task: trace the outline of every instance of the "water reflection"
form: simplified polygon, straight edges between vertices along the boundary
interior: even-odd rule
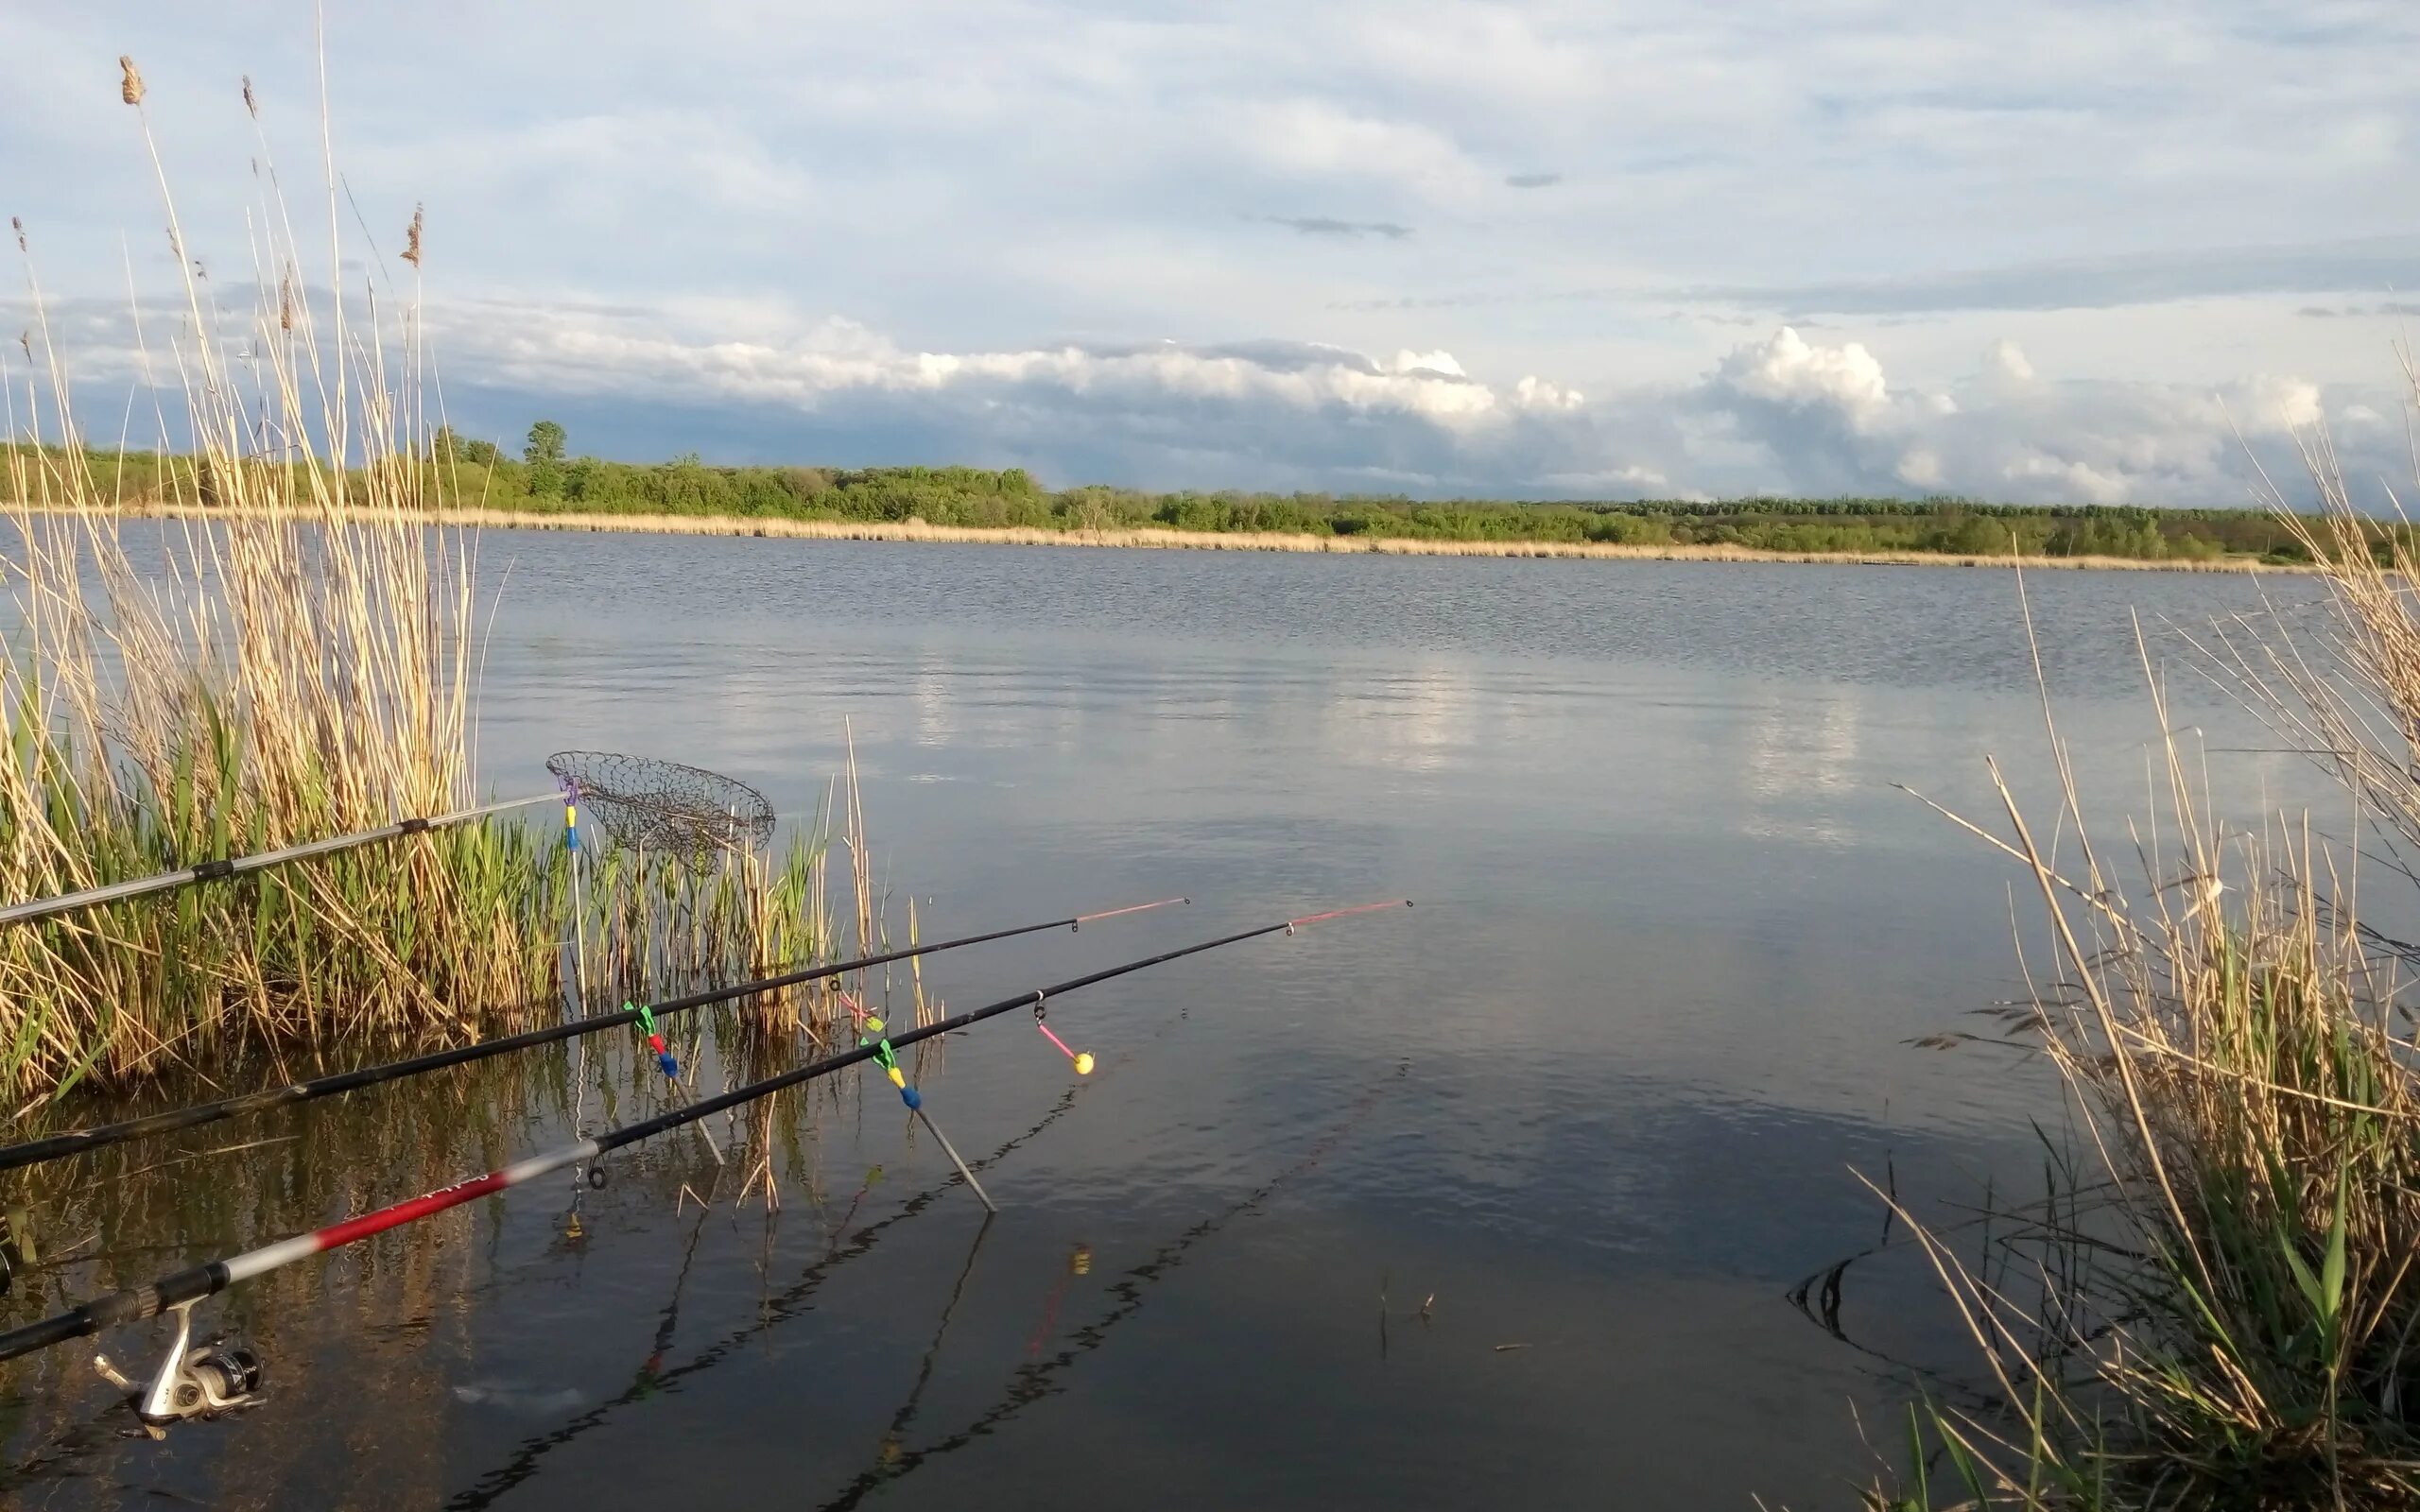
[[[1944,1197],[1995,1168],[2032,1169],[2026,1118],[2056,1106],[2042,1076],[1905,1046],[2015,988],[2004,865],[1890,784],[1990,813],[1982,755],[1999,753],[2029,801],[2048,796],[2011,584],[1997,574],[1451,560],[1368,561],[516,535],[487,542],[487,569],[515,564],[488,653],[481,750],[488,782],[513,788],[556,748],[629,749],[731,772],[808,816],[853,737],[885,877],[942,934],[1184,892],[1195,908],[929,962],[926,989],[961,1005],[1321,905],[1412,895],[1416,915],[1189,959],[1052,1009],[1106,1068],[1086,1082],[1012,1021],[957,1043],[917,1079],[1005,1211],[987,1230],[939,1153],[861,1087],[789,1107],[770,1146],[784,1207],[774,1215],[688,1140],[643,1150],[572,1215],[569,1190],[530,1189],[227,1298],[225,1314],[270,1346],[272,1402],[155,1450],[91,1426],[107,1395],[68,1354],[0,1377],[15,1496],[72,1507],[153,1495],[205,1502],[566,1506],[696,1496],[948,1505],[1149,1497],[1164,1506],[1559,1503],[1819,1504],[1865,1468],[1847,1407],[1890,1390],[1788,1310],[1787,1287],[1873,1236],[1852,1166]],[[562,1060],[280,1113],[224,1138],[67,1171],[37,1196],[60,1247],[96,1236],[4,1306],[7,1318],[431,1186],[562,1137]],[[2127,608],[2184,615],[2254,586],[2149,575],[2064,575],[2033,586],[2081,780],[2095,803],[2135,801],[2148,736]],[[1868,1283],[1893,1355],[1956,1353],[1918,1275]],[[2213,765],[2224,802],[2288,801],[2308,774],[2276,757]],[[1433,1320],[1377,1349],[1374,1315],[1384,1290],[1439,1298]],[[2223,708],[2179,684],[2180,713],[2251,747]]]
[[[1789,840],[1840,846],[1848,835],[1837,813],[1837,803],[1856,781],[1858,750],[1858,725],[1853,693],[1840,691],[1767,706],[1747,722],[1742,747],[1741,790],[1749,799],[1740,818],[1741,833],[1754,839]]]

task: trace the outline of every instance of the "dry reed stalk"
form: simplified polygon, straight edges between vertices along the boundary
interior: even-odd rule
[[[302,240],[275,191],[257,220],[273,229],[255,252],[255,306],[240,333],[223,330],[182,234],[132,60],[121,60],[123,98],[136,108],[179,259],[185,314],[168,339],[189,439],[164,473],[170,509],[153,542],[124,539],[127,498],[92,465],[71,405],[75,387],[26,255],[34,309],[26,384],[0,383],[8,411],[0,466],[14,632],[0,684],[0,898],[33,899],[470,805],[480,796],[471,767],[476,534],[455,520],[443,476],[420,461],[432,427],[423,406],[417,310],[302,296]],[[88,1076],[130,1077],[231,1044],[475,1032],[504,1006],[551,998],[555,942],[570,920],[562,851],[537,831],[493,821],[0,933],[0,1078],[21,1096],[61,1091]],[[774,867],[733,864],[701,875],[675,858],[615,853],[592,909],[619,927],[612,975],[631,991],[667,978],[733,977],[814,950],[821,933],[800,914],[811,838]],[[327,242],[331,283],[344,257],[332,215]]]
[[[2420,1109],[2409,1035],[2394,1021],[2404,986],[2394,962],[2377,959],[2341,900],[2350,889],[2328,846],[2299,823],[2242,834],[2213,823],[2180,774],[2162,818],[2170,834],[2200,833],[2139,889],[2079,900],[2059,889],[2012,802],[2010,816],[2052,922],[2058,986],[2037,993],[2027,1020],[2071,1093],[2092,1153],[2094,1201],[2056,1194],[2007,1241],[1999,1280],[1975,1269],[1894,1201],[1995,1375],[2003,1417],[1937,1410],[1931,1428],[1976,1467],[1995,1505],[2143,1505],[2090,1489],[2166,1484],[2164,1506],[2218,1506],[2247,1481],[2350,1506],[2399,1505],[2420,1490],[2403,1409],[2417,1377],[2410,1348],[2420,1314],[2410,1261],[2420,1249]]]
[[[2360,921],[2359,874],[2365,853],[2418,882],[2409,850],[2420,841],[2420,568],[2409,531],[2384,530],[2356,508],[2324,437],[2304,448],[2322,507],[2307,517],[2271,501],[2325,574],[2324,613],[2273,604],[2185,638],[2206,675],[2340,782],[2373,850],[2315,835],[2307,814],[2237,830],[2212,814],[2200,757],[2183,745],[2139,627],[2136,632],[2159,728],[2150,812],[2132,828],[2143,875],[2123,885],[2102,868],[2071,769],[2050,725],[2062,833],[2085,845],[2080,873],[2063,875],[1994,768],[2010,837],[1960,819],[2033,874],[2058,965],[2022,1015],[2067,1088],[2089,1145],[2089,1177],[2072,1172],[2003,1246],[1996,1274],[1971,1265],[1896,1204],[1995,1375],[1996,1412],[1931,1408],[1920,1426],[1958,1468],[1956,1493],[1970,1503],[2034,1507],[2407,1506],[2420,1501],[2420,1057],[2405,976],[2420,951]],[[1875,1492],[1874,1507],[1921,1504]]]

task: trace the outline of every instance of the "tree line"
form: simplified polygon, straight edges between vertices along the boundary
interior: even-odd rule
[[[921,522],[948,526],[1075,531],[1156,528],[1218,533],[1259,532],[1441,541],[1720,545],[1789,553],[1909,553],[2101,557],[2185,562],[2250,558],[2283,563],[2304,559],[2290,529],[2267,511],[2105,506],[2014,506],[1955,497],[1601,501],[1441,500],[1317,492],[1147,491],[1091,485],[1051,490],[1020,468],[932,467],[707,466],[695,452],[658,463],[617,462],[572,453],[564,426],[545,420],[531,426],[519,455],[441,427],[421,458],[442,485],[432,492],[450,503],[521,513],[596,513],[841,522]],[[189,461],[154,453],[88,453],[101,493],[132,501],[195,496]]]
[[[1151,492],[1093,485],[1052,490],[1020,469],[915,466],[849,469],[804,466],[708,466],[694,453],[662,463],[635,464],[568,455],[564,428],[544,421],[532,427],[518,462],[487,444],[439,432],[430,455],[454,469],[457,498],[502,509],[929,524],[962,527],[1101,530],[1142,528],[1443,541],[1735,546],[1789,553],[1906,552],[1973,555],[2092,556],[2189,561],[2248,557],[2283,562],[2302,559],[2290,531],[2266,511],[1991,504],[1958,497],[1685,500],[1586,503],[1484,500],[1424,501],[1396,496],[1201,491]]]

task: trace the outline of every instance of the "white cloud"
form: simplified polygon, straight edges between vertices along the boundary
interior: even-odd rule
[[[1884,413],[1891,400],[1880,365],[1863,346],[1854,341],[1834,349],[1811,345],[1795,329],[1785,325],[1764,342],[1737,348],[1721,364],[1717,381],[1739,396],[1793,409],[1837,411],[1852,428],[1864,428]]]
[[[1938,490],[1945,484],[1946,476],[1938,454],[1917,446],[1910,449],[1900,456],[1894,474],[1898,481],[1910,487],[1927,490]]]
[[[1531,375],[1525,375],[1514,385],[1513,395],[1514,403],[1523,409],[1554,412],[1578,410],[1585,404],[1585,396],[1576,390],[1568,389]]]
[[[713,455],[846,465],[910,461],[1023,465],[1056,482],[1100,481],[1139,486],[1402,490],[1422,495],[1597,496],[1955,492],[2001,502],[2242,505],[2255,497],[2245,446],[2281,448],[2293,431],[2327,422],[2362,476],[2393,472],[2400,433],[2390,395],[2329,390],[2295,375],[2260,375],[2221,387],[2061,379],[2040,373],[2014,341],[1995,340],[1945,389],[1893,383],[1876,348],[1859,339],[1816,340],[1789,326],[1736,346],[1691,381],[1581,391],[1531,373],[1507,380],[1469,369],[1452,352],[1406,348],[1386,358],[1311,342],[1078,344],[988,349],[920,350],[865,323],[743,301],[690,300],[670,315],[639,306],[444,301],[427,309],[424,325],[459,420],[476,435],[513,436],[539,413],[579,414],[574,444],[636,459],[700,446],[683,425],[738,440]],[[58,303],[49,324],[67,349],[85,415],[120,413],[138,373],[127,315],[100,301]],[[155,354],[176,334],[179,315],[164,302],[145,316]],[[231,309],[249,304],[249,289],[220,289]]]
[[[2260,445],[2325,416],[2390,455],[2400,429],[2380,326],[2293,317],[2314,296],[2368,308],[2420,271],[2404,208],[2420,197],[2420,99],[2405,79],[2420,10],[2360,0],[2235,0],[2136,11],[2087,0],[1901,7],[1341,0],[1314,8],[1255,0],[1207,9],[1114,0],[846,0],[806,9],[767,0],[532,0],[431,26],[410,9],[334,8],[328,25],[347,245],[392,244],[423,198],[448,386],[507,404],[656,405],[700,433],[663,450],[1032,461],[1053,474],[1240,485],[1386,478],[1424,491],[1887,489],[2232,503],[2246,497],[2236,426]],[[116,0],[21,0],[0,9],[0,214],[24,214],[53,290],[114,301],[126,276],[155,289],[167,269],[148,163],[115,91],[115,54],[137,51],[190,242],[216,268],[250,266],[256,145],[231,81],[251,74],[289,183],[316,182],[316,59],[288,0],[233,0],[205,11]],[[1270,224],[1406,228],[1407,235],[1272,235]],[[2246,247],[2245,204],[2297,241]]]
[[[2217,386],[2055,380],[2040,375],[2017,344],[2001,338],[1987,346],[1975,371],[1940,391],[1893,387],[1874,352],[1858,340],[1820,345],[1787,326],[1762,340],[1741,345],[1721,360],[1697,395],[1700,402],[1756,444],[1790,491],[1944,490],[2008,502],[2239,506],[2255,502],[2253,468],[2245,448],[2283,441],[2332,420],[2321,386],[2292,375],[2258,374]],[[2362,445],[2375,406],[2348,399],[2333,417]]]
[[[2240,408],[2237,412],[2238,421],[2252,431],[2287,434],[2323,423],[2325,417],[2319,387],[2304,379],[2270,374],[2256,374],[2232,387],[2231,392]]]
[[[1492,183],[1495,176],[1466,154],[1449,136],[1421,122],[1354,111],[1319,98],[1296,98],[1254,102],[1231,115],[1238,146],[1258,162],[1287,176],[1380,177],[1426,195],[1448,196]]]
[[[1126,350],[1076,346],[955,352],[908,350],[858,323],[835,318],[805,327],[780,341],[682,334],[642,319],[480,305],[433,311],[428,324],[437,343],[485,376],[537,392],[664,393],[685,400],[729,399],[813,409],[836,398],[871,395],[981,394],[999,402],[1026,402],[1042,393],[1135,405],[1210,402],[1237,405],[1270,404],[1306,412],[1402,415],[1454,427],[1487,421],[1504,409],[1495,389],[1471,380],[1449,352],[1402,352],[1387,364],[1341,350],[1281,344],[1233,350],[1189,348],[1170,342]],[[761,324],[790,323],[776,315]]]

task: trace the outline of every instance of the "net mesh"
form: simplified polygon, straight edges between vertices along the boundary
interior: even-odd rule
[[[686,856],[702,863],[719,854],[761,850],[770,839],[776,816],[767,798],[752,787],[717,773],[672,762],[607,752],[563,751],[547,758],[548,772],[577,797],[581,815],[625,847]]]

